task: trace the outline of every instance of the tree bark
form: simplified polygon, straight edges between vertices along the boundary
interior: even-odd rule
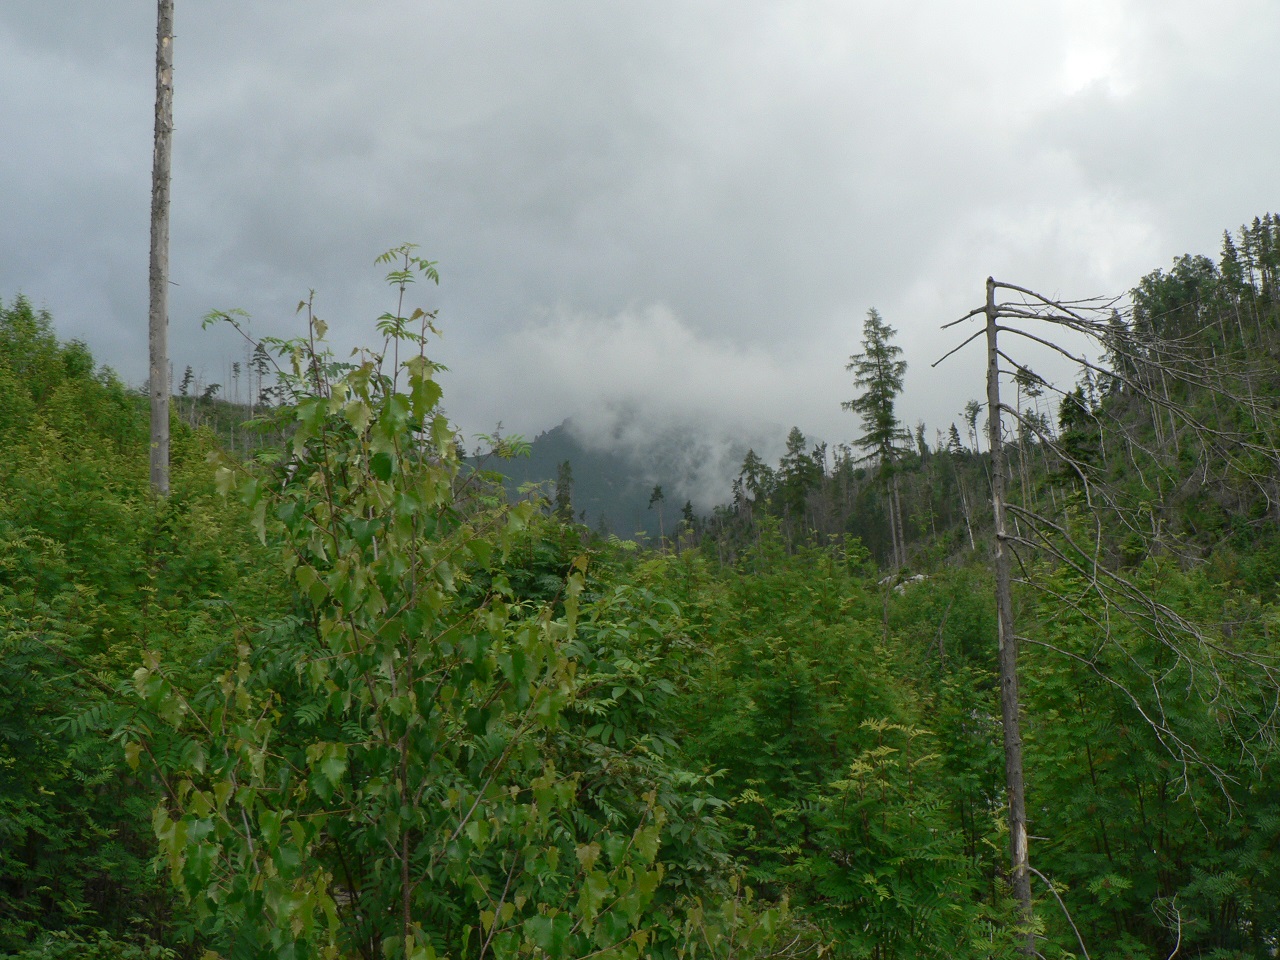
[[[895,572],[901,569],[905,562],[905,556],[901,531],[900,503],[897,493],[897,473],[890,473],[885,480],[885,494],[889,517],[891,541],[891,555],[892,567]],[[890,463],[887,469],[892,470],[894,466]]]
[[[150,479],[154,493],[167,497],[169,490],[169,422],[170,384],[167,333],[168,324],[167,303],[173,76],[173,0],[158,0],[156,64],[156,91],[151,210],[149,284],[150,288],[149,333],[150,354],[149,377],[151,427],[150,454]]]
[[[905,537],[900,494],[899,474],[895,471],[892,480],[892,495],[896,520],[898,569],[906,565]]]
[[[957,484],[961,497],[963,515],[968,536],[971,546],[971,551],[976,551],[976,543],[974,535],[971,514],[971,510],[963,480],[957,470]]]
[[[1012,572],[1011,557],[1007,545],[1005,501],[1008,478],[1008,463],[1003,441],[997,345],[998,329],[994,279],[987,278],[986,335],[988,355],[987,387],[989,444],[992,467],[992,496],[994,527],[994,550],[1001,700],[1009,814],[1011,868],[1011,882],[1026,932],[1026,941],[1019,949],[1027,956],[1034,955],[1034,935],[1031,928],[1032,912],[1022,744],[1020,733],[1017,646],[1013,623],[1011,592]]]

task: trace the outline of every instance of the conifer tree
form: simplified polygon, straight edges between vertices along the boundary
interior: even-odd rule
[[[853,442],[862,453],[861,461],[877,461],[886,488],[893,546],[893,564],[896,569],[906,562],[898,488],[894,466],[910,437],[895,414],[895,402],[903,387],[907,363],[901,359],[902,350],[892,342],[897,332],[884,321],[876,309],[868,310],[863,329],[863,352],[851,355],[845,369],[854,373],[854,384],[864,390],[857,398],[842,403],[842,408],[860,414],[865,433]]]
[[[975,454],[980,452],[980,443],[977,422],[983,408],[977,399],[972,399],[966,403],[963,413],[964,418],[968,428],[969,437],[973,445],[972,449]]]
[[[822,476],[822,468],[816,459],[806,451],[807,440],[798,427],[792,427],[786,442],[786,451],[779,463],[775,493],[780,514],[789,525],[794,536],[804,530],[807,501],[810,491],[819,486]]]
[[[572,497],[573,485],[573,475],[570,461],[566,460],[558,465],[557,477],[555,485],[554,505],[555,515],[566,521],[572,521],[573,515]]]
[[[775,476],[773,471],[753,449],[748,449],[734,487],[742,494],[737,499],[738,505],[744,508],[765,502],[772,495],[775,484]]]
[[[663,528],[663,520],[662,505],[665,500],[665,495],[662,489],[661,485],[654,485],[649,501],[649,510],[658,505],[659,529],[659,540],[660,544],[665,542],[665,532]]]

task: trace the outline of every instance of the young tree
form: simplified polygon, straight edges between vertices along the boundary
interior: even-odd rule
[[[253,348],[250,363],[249,403],[251,417],[255,411],[255,405],[265,405],[270,395],[270,388],[265,385],[265,381],[271,370],[272,365],[270,357],[261,343],[256,343]],[[256,393],[254,387],[255,377],[257,388]]]
[[[900,502],[895,463],[911,438],[895,415],[895,402],[903,387],[907,363],[901,359],[902,350],[892,342],[897,332],[885,322],[875,308],[868,311],[863,330],[863,352],[851,355],[845,369],[854,373],[854,384],[864,390],[857,398],[842,403],[842,408],[859,414],[865,433],[853,443],[862,453],[861,461],[876,461],[884,483],[889,508],[894,568],[900,567],[906,562]]]
[[[147,709],[125,754],[131,763],[152,762],[167,792],[153,819],[164,857],[201,930],[224,957],[317,959],[331,957],[636,957],[658,933],[681,921],[661,883],[668,869],[659,856],[676,769],[643,760],[612,712],[592,699],[622,682],[616,669],[603,682],[609,643],[635,655],[631,624],[649,616],[612,591],[600,607],[582,601],[587,557],[572,559],[555,607],[523,598],[508,580],[510,556],[535,519],[532,505],[467,494],[481,474],[467,471],[452,428],[440,406],[439,368],[423,351],[432,316],[420,310],[380,324],[388,342],[353,365],[337,361],[324,345],[324,325],[308,310],[308,338],[269,342],[282,361],[288,455],[274,465],[225,459],[217,482],[249,505],[257,535],[279,559],[297,591],[277,619],[244,628],[213,654],[212,679],[193,693],[188,666],[151,653],[133,680]],[[432,266],[400,247],[393,279]],[[610,720],[608,744],[576,719],[577,712]],[[647,705],[656,691],[635,676],[636,701]],[[398,389],[390,358],[402,346]]]
[[[650,510],[657,504],[658,511],[660,534],[660,544],[665,541],[665,533],[663,527],[663,514],[662,505],[665,500],[665,496],[663,491],[661,485],[654,485],[648,504]]]
[[[977,421],[982,411],[982,405],[977,399],[967,401],[963,413],[964,419],[968,428],[968,434],[972,444],[975,455],[980,452],[979,436]]]
[[[573,488],[573,475],[570,461],[566,460],[558,466],[554,498],[554,511],[556,515],[566,522],[571,522],[573,518],[572,496]]]
[[[157,26],[155,125],[152,182],[149,284],[150,290],[149,328],[150,353],[149,384],[151,403],[150,477],[153,490],[162,497],[169,493],[169,405],[170,383],[167,338],[168,315],[167,310],[170,169],[172,126],[173,64],[173,0],[158,0]]]

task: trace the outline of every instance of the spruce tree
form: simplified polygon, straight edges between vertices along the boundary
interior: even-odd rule
[[[799,536],[804,528],[807,501],[810,491],[821,485],[822,469],[814,457],[806,452],[807,440],[798,427],[792,427],[786,442],[786,452],[780,461],[776,476],[777,480],[775,492],[778,510],[788,526],[792,536]]]
[[[573,516],[572,494],[573,490],[573,475],[570,461],[566,460],[558,465],[554,497],[554,514],[567,522],[572,522]]]
[[[895,401],[903,388],[907,362],[901,359],[902,350],[892,342],[897,332],[884,321],[876,309],[868,310],[863,329],[863,352],[851,355],[845,370],[853,372],[855,385],[863,390],[860,396],[842,403],[842,408],[860,414],[864,435],[854,440],[854,446],[862,452],[861,461],[873,461],[877,463],[886,488],[893,546],[893,564],[896,569],[905,562],[905,548],[894,465],[910,437],[896,416]]]
[[[663,518],[662,505],[665,500],[665,495],[662,489],[661,485],[655,485],[652,490],[648,505],[651,510],[656,504],[658,508],[659,526],[659,544],[665,544],[665,534],[663,522]]]

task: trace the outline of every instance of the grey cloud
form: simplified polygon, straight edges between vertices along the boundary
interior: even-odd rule
[[[340,343],[364,342],[389,301],[371,261],[381,249],[412,239],[441,262],[442,288],[414,292],[441,311],[451,411],[471,431],[518,419],[529,433],[597,409],[633,424],[703,423],[758,439],[792,425],[834,442],[856,432],[837,404],[850,389],[842,370],[872,304],[897,328],[910,365],[903,419],[945,427],[982,384],[968,359],[928,370],[947,344],[937,327],[975,304],[988,273],[1069,295],[1120,292],[1178,253],[1216,247],[1219,231],[1273,205],[1275,133],[1265,121],[1280,78],[1270,67],[1280,20],[1274,4],[1234,0],[1214,5],[1083,0],[1069,5],[987,0],[979,4],[706,0],[637,6],[570,0],[544,4],[440,2],[178,4],[171,318],[175,362],[225,363],[240,348],[223,333],[199,333],[199,317],[211,308],[248,308],[259,332],[297,331],[292,308],[312,288]],[[0,297],[22,289],[53,310],[64,336],[81,336],[135,383],[145,375],[146,256],[154,25],[150,8],[82,0],[61,4],[10,4],[0,12],[0,123],[23,148],[0,157],[6,215],[0,222]],[[1071,90],[1071,72],[1098,61],[1098,76]]]
[[[778,454],[789,425],[801,422],[832,428],[839,416],[838,378],[810,376],[811,356],[786,355],[703,336],[663,305],[631,308],[615,315],[557,314],[515,332],[496,355],[469,357],[467,376],[447,384],[449,395],[473,412],[486,409],[487,399],[501,395],[501,385],[518,384],[528,403],[515,410],[488,403],[489,420],[470,425],[474,434],[502,419],[505,429],[530,435],[568,415],[574,435],[588,448],[621,450],[643,464],[646,452],[660,447],[667,459],[652,479],[677,478],[676,492],[705,508],[722,499],[749,446],[768,457]]]

